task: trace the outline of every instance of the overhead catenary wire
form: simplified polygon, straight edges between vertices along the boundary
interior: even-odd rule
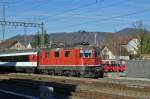
[[[122,1],[117,1],[119,2],[112,3],[108,5],[102,6],[99,8],[101,12],[102,8],[103,9],[112,7],[118,5],[125,2],[123,1],[125,0],[120,0]],[[73,15],[75,14],[71,15],[70,13],[69,17],[76,17],[77,16],[79,18],[88,18],[86,17],[81,17],[83,16],[79,17],[81,14],[79,14],[75,15],[77,14]],[[89,14],[90,14],[96,11],[94,10],[90,10],[86,12]],[[56,19],[58,20],[51,20],[51,22],[55,21],[59,21],[63,19],[61,18]],[[59,15],[54,15],[56,16],[60,16],[64,14],[57,14]],[[52,15],[51,14],[51,16],[52,16]]]
[[[71,27],[76,26],[78,26],[90,23],[101,21],[107,21],[119,18],[121,18],[133,15],[139,14],[150,11],[150,8],[148,8],[138,11],[136,11],[125,14],[114,16],[106,18],[98,19],[90,21],[88,21],[76,24],[70,25]]]
[[[100,2],[97,0],[95,2],[89,3],[85,5],[83,5],[79,7],[77,7],[70,9],[65,10],[61,12],[59,12],[53,15],[54,16],[61,15],[62,14],[71,12],[77,10],[91,6],[95,5],[96,4]],[[49,18],[51,16],[48,16],[44,18],[40,18],[44,20],[45,19]]]
[[[18,14],[22,14],[33,10],[34,9],[38,8],[44,5],[45,4],[47,4],[47,2],[51,2],[46,0],[41,2],[36,1],[36,4],[35,1],[30,2],[31,5],[32,3],[32,6],[31,7],[27,7],[24,9],[20,9],[23,10],[22,13],[18,13]],[[17,5],[18,8],[21,4],[22,6],[22,2],[23,3],[27,0],[17,0],[19,1],[8,2],[6,3],[13,5]],[[41,5],[41,3],[42,3],[42,4]],[[34,4],[34,5],[33,6],[33,4]],[[34,19],[35,19],[35,18],[34,17]],[[32,20],[33,20],[33,19],[32,18]],[[21,21],[22,21],[22,20],[21,19]]]
[[[101,11],[103,9],[109,8],[115,6],[119,5],[125,2],[125,0],[123,0],[113,3],[103,6],[102,6],[98,9]],[[88,10],[87,13],[94,13],[95,12],[95,8],[94,10]],[[96,8],[96,10],[97,10],[97,9]]]
[[[58,14],[58,15],[61,15],[64,12],[64,13],[68,13],[79,9],[72,8],[72,9],[65,10],[66,12],[63,11],[59,13],[56,13],[56,15]],[[107,20],[113,20],[114,19],[114,16],[112,17],[112,19],[108,19],[108,18],[102,18],[102,19],[98,19],[96,20],[95,21],[93,20],[93,22],[96,22],[98,20],[98,21],[105,21],[106,20],[107,21]],[[87,24],[87,23],[92,23],[92,21],[89,21],[87,23],[84,23]],[[78,25],[78,24],[73,24],[73,26]],[[114,3],[114,6],[115,4],[119,4],[119,2],[118,3]],[[96,2],[91,3],[92,5],[93,3],[97,3],[97,1]],[[81,8],[85,8],[81,6],[81,8],[79,8],[80,10]],[[84,24],[78,23],[82,25],[84,25]],[[57,21],[57,20],[54,20],[54,21]],[[35,8],[34,6],[33,8]],[[85,4],[88,5],[88,4]],[[108,17],[111,18],[111,17]],[[87,6],[87,7],[89,7]],[[68,12],[68,11],[70,11]],[[115,19],[117,19],[115,18]],[[121,3],[121,2],[120,2]],[[89,3],[90,4],[90,3]],[[111,5],[111,4],[110,4]],[[113,4],[112,4],[113,5]],[[109,6],[108,6],[109,7]],[[103,8],[103,7],[102,8]],[[105,7],[104,7],[105,8]],[[106,7],[107,8],[107,7]],[[100,9],[101,10],[101,9]],[[52,20],[53,21],[53,20]],[[72,25],[71,26],[72,26]]]
[[[28,7],[29,8],[23,9],[24,10],[23,13],[29,12],[32,11],[32,10],[40,7],[42,6],[49,3],[50,1],[46,0],[44,1],[44,0],[41,0],[42,1],[42,5],[40,1],[39,4],[38,3],[30,2],[31,5],[33,3],[37,5],[34,5],[34,6]],[[35,21],[35,19],[37,19],[39,22],[40,18],[34,18],[30,20]],[[41,20],[43,22],[43,20]],[[24,0],[25,1],[25,0]],[[52,1],[52,0],[51,0]],[[37,1],[36,2],[37,2]],[[17,3],[17,2],[16,2]],[[22,3],[22,2],[21,3]],[[19,3],[18,3],[19,4]],[[21,14],[22,14],[22,13]]]

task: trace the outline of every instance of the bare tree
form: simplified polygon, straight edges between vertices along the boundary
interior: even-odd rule
[[[137,21],[132,24],[134,28],[143,30],[144,33],[146,31],[148,27],[147,24],[146,24],[142,21]],[[141,32],[141,31],[140,30],[140,32]]]
[[[149,47],[150,47],[148,43],[147,43],[150,39],[147,29],[148,29],[148,25],[146,24],[142,21],[137,21],[133,23],[133,28],[134,26],[135,30],[136,28],[139,35],[138,37],[140,42],[139,44],[138,53],[141,58],[141,55],[149,52]]]

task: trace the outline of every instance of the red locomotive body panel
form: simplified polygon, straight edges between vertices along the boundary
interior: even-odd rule
[[[99,57],[95,57],[94,54],[93,50],[94,51],[93,49],[90,56],[91,57],[85,57],[84,55],[80,56],[80,49],[75,49],[65,50],[61,49],[57,51],[53,50],[42,51],[40,52],[39,63],[40,66],[97,66],[101,64],[101,61]]]
[[[39,64],[38,68],[41,72],[45,72],[51,74],[68,74],[75,75],[80,74],[84,72],[84,73],[88,73],[96,75],[98,72],[98,71],[103,71],[101,66],[101,59],[100,59],[98,50],[94,49],[94,47],[74,47],[70,48],[57,48],[53,49],[41,50],[39,53]],[[100,72],[101,73],[103,72]]]
[[[32,54],[34,55],[29,55],[29,62],[37,62],[37,54]]]
[[[41,51],[40,54],[39,64],[42,66],[68,66],[77,65],[77,50],[61,50],[57,51],[51,50],[47,50],[49,51]],[[65,57],[65,51],[67,53],[68,51],[69,54],[70,55]]]

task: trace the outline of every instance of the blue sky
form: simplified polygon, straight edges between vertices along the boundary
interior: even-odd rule
[[[132,15],[124,17],[117,18],[113,18],[110,20],[104,20],[112,17],[117,16],[123,15],[134,12],[139,11],[150,8],[149,3],[150,5],[150,0],[0,0],[0,20],[2,20],[2,2],[6,2],[6,20],[11,21],[16,21],[35,22],[39,23],[44,21],[44,25],[48,33],[65,32],[72,32],[80,30],[91,31],[99,31],[110,32],[114,32],[126,27],[132,27],[132,23],[136,21],[142,21],[148,25],[149,25],[150,19],[150,10],[148,10],[142,13],[139,13]],[[8,38],[15,35],[20,34],[24,34],[24,31],[22,27],[6,27],[6,33],[5,38]],[[39,29],[37,28],[28,28],[27,30],[28,34],[35,34],[35,32]],[[2,36],[0,36],[1,40]]]

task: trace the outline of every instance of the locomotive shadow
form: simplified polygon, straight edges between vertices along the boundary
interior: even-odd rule
[[[40,81],[33,80],[29,79],[20,79],[12,78],[8,80],[6,81],[7,80],[3,80],[6,82],[8,81],[9,83],[13,83],[12,85],[14,84],[18,86],[28,87],[31,89],[37,90],[36,91],[36,96],[40,97],[38,98],[41,99],[71,99],[69,98],[73,95],[71,94],[76,91],[77,85],[69,84],[65,84],[65,81],[64,83],[65,79],[64,81],[56,82]],[[44,85],[44,89],[41,90],[41,86],[43,87]],[[43,92],[45,97],[44,97],[44,98],[40,96],[43,96]],[[46,87],[47,88],[46,90],[48,91],[45,91],[45,89]],[[46,97],[47,95],[49,98]],[[52,90],[50,89],[53,88]],[[51,92],[46,92],[49,91]]]

